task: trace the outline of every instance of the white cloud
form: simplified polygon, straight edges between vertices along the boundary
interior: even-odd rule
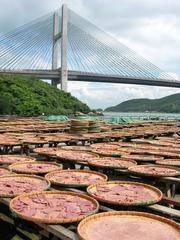
[[[168,72],[175,76],[175,78],[179,78],[180,74],[180,70],[179,66],[180,60],[180,14],[180,1],[178,0],[127,0],[90,0],[69,0],[68,3],[70,8],[79,14],[89,19],[94,23],[118,38],[122,42]],[[179,89],[156,87],[116,84],[98,84],[74,82],[69,82],[69,89],[71,93],[94,108],[103,107],[103,108],[120,103],[125,100],[136,98],[157,98],[180,92]],[[0,34],[4,33],[20,25],[43,15],[60,7],[61,1],[57,0],[33,0],[29,1],[25,0],[13,0],[10,5],[8,0],[0,0]]]

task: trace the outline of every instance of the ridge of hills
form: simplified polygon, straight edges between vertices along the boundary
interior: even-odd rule
[[[43,113],[46,115],[49,114],[63,114],[67,115],[69,114],[73,114],[78,111],[80,112],[87,113],[92,110],[85,104],[80,101],[69,93],[64,92],[47,83],[37,79],[29,77],[3,75],[2,75],[0,77],[0,114],[2,115],[6,114],[7,115],[33,116],[37,116]]]
[[[111,112],[152,112],[174,113],[180,113],[180,93],[175,94],[171,95],[158,99],[149,99],[145,98],[139,99],[134,99],[126,101],[123,102],[115,106],[109,107],[104,110],[104,111]]]

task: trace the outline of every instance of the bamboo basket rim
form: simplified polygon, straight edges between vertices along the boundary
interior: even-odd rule
[[[24,139],[20,140],[21,144],[45,144],[49,142],[48,140],[44,139],[34,139],[36,140],[32,141],[31,142],[32,138],[29,142],[28,139]]]
[[[25,219],[29,221],[41,223],[50,224],[62,224],[67,223],[78,222],[82,220],[82,219],[86,217],[94,214],[98,212],[99,208],[99,204],[97,200],[89,196],[79,193],[72,192],[66,191],[49,191],[45,192],[41,191],[35,191],[37,192],[28,193],[20,195],[14,198],[10,201],[10,209],[16,214],[22,218]],[[83,198],[89,201],[95,206],[95,210],[94,210],[89,213],[84,215],[80,215],[79,217],[65,218],[59,218],[59,219],[55,221],[48,219],[37,218],[29,217],[27,215],[19,213],[18,211],[13,208],[13,202],[21,197],[26,197],[34,195],[38,195],[36,194],[60,194],[76,196]]]
[[[154,214],[142,212],[132,211],[111,211],[109,212],[99,213],[88,217],[84,219],[78,224],[77,231],[79,236],[81,240],[87,240],[87,237],[85,236],[84,229],[88,227],[89,223],[96,221],[105,217],[112,216],[122,216],[127,217],[129,216],[142,217],[146,218],[150,220],[158,221],[162,224],[166,223],[167,224],[171,226],[177,233],[179,233],[180,227],[180,225],[174,221]],[[99,239],[95,239],[93,240],[97,240]]]
[[[81,145],[76,145],[72,146],[62,146],[61,149],[64,150],[68,151],[69,150],[78,151],[82,151],[85,152],[83,151],[87,152],[91,152],[91,150],[90,146],[88,146],[85,145],[85,146]],[[75,148],[78,147],[76,148],[80,147],[84,147],[85,149],[83,150],[79,150]],[[88,150],[88,147],[90,148]],[[86,146],[87,147],[87,148],[86,150]]]
[[[2,166],[0,166],[0,169],[6,170],[7,171],[7,175],[1,175],[0,177],[7,176],[8,174],[8,177],[11,173],[11,172],[8,167]]]
[[[103,168],[118,169],[128,169],[128,167],[117,166],[113,165],[114,166],[110,165],[104,165],[96,163],[94,162],[96,161],[100,163],[101,162],[101,158],[97,158],[97,159],[88,160],[88,163],[90,166],[94,166]],[[117,158],[118,161],[125,161],[130,162],[135,164],[133,165],[137,165],[137,162],[134,160],[129,159]],[[111,161],[112,159],[112,161],[116,159],[115,157],[112,157]]]
[[[51,169],[44,171],[46,170],[38,171],[39,170],[35,171],[36,170],[29,172],[31,171],[26,171],[15,169],[12,168],[15,166],[16,166],[24,164],[42,164],[51,165],[59,167],[59,169],[62,169],[62,164],[56,163],[57,162],[36,161],[24,161],[22,162],[17,162],[12,164],[8,166],[9,170],[13,172],[25,174],[45,174],[53,171],[54,170],[49,170]]]
[[[149,158],[147,159],[148,158],[143,159],[143,156],[146,154],[128,154],[130,155],[123,155],[123,158],[127,159],[131,159],[139,162],[154,162],[159,160],[163,160],[164,158],[160,156],[155,156],[155,158],[150,157],[153,155],[146,156]],[[136,155],[138,156],[136,157],[135,155]],[[130,156],[132,155],[132,157]],[[142,159],[141,157],[142,155]]]
[[[167,159],[163,159],[165,160],[159,160],[155,162],[157,165],[161,165],[165,166],[163,165],[169,166],[180,167],[180,159],[175,159],[177,160],[174,159],[170,159],[172,160],[168,159],[168,163],[170,161],[174,162],[172,161],[176,161],[179,162],[179,166],[178,164],[167,164]]]
[[[99,201],[106,203],[113,204],[113,205],[126,206],[141,206],[154,204],[160,201],[161,201],[162,197],[163,197],[163,193],[157,188],[148,184],[140,183],[140,182],[122,181],[107,181],[109,182],[105,182],[93,184],[87,187],[87,191],[89,195],[93,197]],[[120,202],[121,203],[111,200],[107,200],[102,197],[100,197],[96,195],[91,192],[91,189],[96,188],[98,186],[106,185],[110,185],[113,184],[131,184],[138,185],[142,186],[147,189],[147,188],[156,193],[157,197],[156,199],[147,201],[135,202],[134,203]]]
[[[78,160],[74,157],[70,158],[66,157],[62,156],[64,157],[59,156],[58,152],[56,155],[56,157],[59,159],[71,161],[74,161],[79,162],[77,161],[82,162],[86,162],[88,161],[84,159],[80,160],[78,158]],[[98,159],[99,155],[97,154],[92,152],[86,151],[78,151],[69,150],[70,153],[70,151],[73,153],[71,154],[76,153],[84,153],[82,154],[87,153],[89,155],[91,155],[93,157],[97,157]],[[63,150],[61,151],[68,152],[68,150],[67,150]]]
[[[173,166],[160,165],[156,164],[149,164],[147,165],[141,165],[133,166],[128,168],[128,171],[135,174],[145,176],[160,177],[166,177],[179,176],[180,174],[180,168]],[[162,174],[145,173],[136,171],[135,169],[141,168],[143,167],[149,167],[164,168],[170,169],[178,171],[178,173],[170,173],[168,174],[169,173],[164,174],[160,173]]]
[[[180,154],[172,152],[167,152],[169,151],[165,152],[167,151],[157,150],[150,150],[148,151],[147,149],[146,153],[150,155],[164,156],[173,157],[180,157]]]
[[[116,154],[117,153],[111,154],[107,153],[106,151],[112,151],[109,149],[103,149],[104,151],[103,153],[101,148],[101,150],[99,149],[100,150],[96,149],[97,150],[93,149],[92,152],[93,153],[97,154],[101,156],[116,157],[121,157],[123,154],[123,152],[119,150],[116,151],[114,148],[115,151],[114,152],[119,152]],[[111,150],[113,151],[113,149]]]
[[[116,149],[114,150],[119,149],[119,145],[117,144],[111,144],[111,142],[106,142],[104,143],[103,141],[102,143],[98,143],[92,144],[89,146],[93,149],[97,149],[97,150],[102,148],[106,149],[106,147],[97,147],[100,146],[110,145],[113,147],[111,148],[107,148],[107,150],[110,149],[110,150],[113,149],[111,150]]]
[[[66,173],[71,172],[88,173],[101,176],[103,178],[102,181],[103,182],[108,180],[108,176],[102,173],[94,171],[88,170],[79,170],[75,169],[65,170],[67,169],[63,170],[64,169],[60,170],[59,170],[51,172],[45,175],[45,179],[49,180],[52,184],[58,185],[60,186],[75,187],[86,187],[90,185],[91,184],[82,184],[74,183],[76,184],[71,183],[73,184],[60,183],[56,181],[52,180],[49,179],[50,175],[63,172],[68,172]]]
[[[42,147],[41,148],[37,148],[33,149],[33,152],[37,153],[39,155],[52,156],[56,156],[56,151],[50,153],[42,151],[41,153],[41,151],[37,151],[37,149],[46,149]],[[57,149],[59,151],[60,150],[61,151],[63,150],[59,147],[51,147],[53,148],[49,147],[45,147],[48,149],[52,150],[53,149]]]
[[[47,183],[47,186],[43,189],[41,190],[44,191],[45,191],[49,189],[51,185],[50,181],[49,181],[43,177],[35,175],[25,174],[12,174],[10,175],[0,176],[0,181],[3,178],[9,178],[16,177],[14,178],[19,177],[25,177],[29,178],[38,179],[43,181]],[[13,193],[15,194],[0,194],[0,197],[7,198],[12,198],[23,194],[17,194]]]

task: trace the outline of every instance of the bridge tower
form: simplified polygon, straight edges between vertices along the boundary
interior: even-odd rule
[[[59,22],[59,16],[57,12],[54,13],[53,24],[53,44],[52,63],[52,69],[58,69],[58,42],[61,38],[61,68],[59,68],[59,81],[57,80],[52,80],[52,85],[57,86],[58,83],[61,83],[61,90],[68,92],[67,91],[68,72],[67,67],[67,35],[68,15],[68,9],[66,4],[63,4],[62,7],[62,15],[61,28],[61,32],[59,32],[60,23]]]

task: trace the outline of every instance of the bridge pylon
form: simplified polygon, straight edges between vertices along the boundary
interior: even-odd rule
[[[58,83],[61,83],[61,90],[68,92],[67,91],[68,72],[67,67],[67,35],[68,15],[68,9],[66,4],[63,4],[62,7],[62,15],[61,28],[61,32],[59,32],[60,23],[59,22],[59,15],[56,11],[54,14],[53,21],[53,43],[52,62],[52,69],[54,70],[59,69],[60,72],[59,77],[59,81],[55,80],[52,80],[52,85],[57,86]],[[61,68],[58,68],[58,42],[60,38],[61,40]]]

